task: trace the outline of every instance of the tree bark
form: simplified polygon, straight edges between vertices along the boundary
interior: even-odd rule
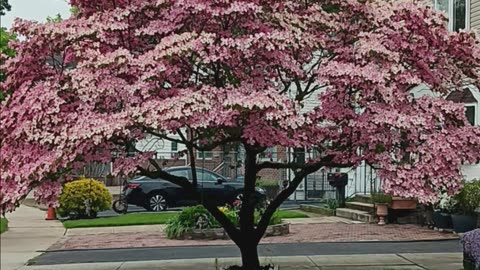
[[[252,241],[253,237],[254,236],[243,235],[243,237],[248,240],[243,243],[239,246],[240,248],[242,260],[242,266],[243,270],[259,270],[260,268],[260,264],[257,247],[258,246],[258,242]]]
[[[247,235],[254,235],[254,213],[255,209],[254,198],[255,192],[256,170],[256,152],[246,147],[245,168],[245,180],[243,191],[242,205],[241,206],[239,215],[240,219],[240,230],[242,234]]]
[[[243,269],[256,270],[260,268],[257,248],[258,242],[255,237],[255,227],[254,220],[255,204],[254,200],[256,176],[256,158],[257,152],[246,145],[245,170],[245,182],[243,192],[242,204],[239,215],[240,217],[240,234],[242,238],[242,241],[239,246],[241,252]]]

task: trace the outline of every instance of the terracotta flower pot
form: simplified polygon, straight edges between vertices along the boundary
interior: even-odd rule
[[[376,204],[376,214],[379,218],[379,220],[378,224],[381,225],[385,225],[385,218],[388,214],[388,204]]]

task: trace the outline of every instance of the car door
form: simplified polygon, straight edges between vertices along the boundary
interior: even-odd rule
[[[193,195],[185,191],[182,187],[178,186],[177,185],[174,191],[173,200],[177,203],[174,203],[178,206],[194,205],[196,204],[194,198],[193,200]],[[180,177],[184,177],[190,180],[191,179],[190,174],[190,170],[185,168],[180,168],[182,169],[174,169],[167,172],[171,174]]]
[[[219,205],[224,204],[225,200],[225,186],[222,181],[217,181],[220,179],[224,181],[226,180],[222,177],[214,173],[207,170],[201,169],[197,169],[197,174],[198,188],[202,195],[202,199],[207,197],[208,198],[215,201]]]

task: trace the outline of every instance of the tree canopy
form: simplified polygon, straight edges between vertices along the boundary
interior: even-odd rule
[[[439,97],[467,83],[478,84],[480,52],[476,35],[470,32],[448,33],[445,16],[412,0],[393,1],[328,0],[324,1],[232,0],[87,0],[71,0],[77,11],[72,18],[56,22],[39,23],[17,20],[13,30],[26,38],[13,43],[18,56],[6,61],[2,66],[8,76],[0,87],[14,91],[2,105],[0,114],[1,182],[1,203],[3,211],[8,210],[33,187],[37,187],[39,199],[55,200],[61,183],[68,175],[68,171],[90,162],[110,162],[115,154],[114,172],[126,174],[137,172],[152,177],[162,177],[185,188],[186,192],[196,193],[196,181],[170,175],[162,170],[162,164],[153,159],[153,153],[139,150],[132,157],[124,151],[147,134],[184,144],[191,154],[195,150],[209,150],[231,143],[241,143],[246,150],[245,167],[245,198],[254,191],[256,175],[263,169],[290,168],[296,175],[288,187],[271,203],[257,229],[253,228],[253,209],[247,204],[242,205],[241,229],[233,228],[217,208],[206,205],[239,246],[245,246],[237,232],[254,232],[253,242],[258,243],[275,208],[293,192],[305,176],[322,167],[353,167],[364,161],[378,169],[385,191],[398,196],[419,198],[423,202],[434,201],[440,189],[455,193],[461,186],[461,165],[480,161],[480,129],[467,123],[464,107]],[[276,146],[315,149],[320,155],[304,163],[259,161],[255,157],[267,147]],[[411,89],[423,83],[437,95],[413,99]]]

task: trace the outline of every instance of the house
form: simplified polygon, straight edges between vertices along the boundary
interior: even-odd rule
[[[327,190],[331,187],[325,189],[326,175],[329,172],[340,172],[347,173],[349,178],[349,182],[346,188],[346,192],[347,198],[356,194],[367,194],[377,190],[382,186],[373,168],[364,163],[357,168],[343,169],[328,169],[328,171],[322,170],[308,177],[304,180],[290,199],[301,200],[310,199],[327,198],[335,196],[334,192]],[[448,27],[449,31],[459,31],[463,29],[480,31],[480,0],[432,0],[432,4],[434,8],[444,11],[449,16]],[[474,125],[480,125],[480,92],[477,86],[470,85],[466,85],[458,91],[453,91],[448,95],[444,97],[452,101],[465,104],[467,119]],[[475,165],[467,165],[463,166],[462,171],[466,180],[480,179],[480,164]],[[434,94],[425,86],[420,86],[411,91],[415,97]],[[309,110],[318,104],[315,94],[308,100],[306,101],[304,109]],[[323,192],[318,192],[318,188],[324,188]],[[316,183],[321,183],[320,187]]]

